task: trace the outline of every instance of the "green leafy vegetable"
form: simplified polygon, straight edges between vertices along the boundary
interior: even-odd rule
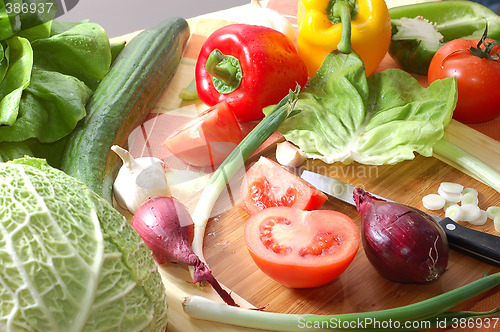
[[[109,40],[103,28],[98,24],[86,22],[74,25],[67,30],[46,38],[39,39],[32,42],[34,57],[34,67],[43,69],[60,72],[60,73],[76,77],[82,81],[94,91],[100,81],[109,70],[111,62],[111,53]],[[53,25],[52,29],[57,29],[58,27]]]
[[[32,28],[21,31],[17,34],[18,36],[23,37],[27,39],[31,42],[39,39],[46,38],[50,37],[51,35],[54,31],[55,24],[52,23],[56,21],[50,21]]]
[[[116,330],[139,331],[164,331],[166,326],[166,298],[161,277],[147,247],[121,214],[82,183],[60,171],[51,167],[42,159],[24,158],[0,164],[0,263],[0,330],[75,331]]]
[[[13,143],[7,142],[9,143],[0,142],[0,162],[4,162],[15,159],[20,158],[26,155],[31,155],[32,151],[28,145],[23,142],[17,143]]]
[[[27,155],[48,159],[53,166],[59,166],[59,159],[47,148],[43,148],[43,144],[56,144],[73,131],[78,121],[86,116],[86,104],[94,90],[110,69],[112,58],[111,49],[108,37],[103,28],[95,23],[84,22],[65,22],[51,21],[46,23],[24,30],[0,42],[0,135],[1,149],[9,148],[9,153],[0,153],[3,160],[8,155],[19,155],[14,151],[31,152]],[[17,144],[27,140],[38,141],[27,144]],[[49,152],[48,156],[41,152]],[[14,146],[7,147],[10,143]]]
[[[58,72],[39,70],[34,69],[32,74],[32,78],[30,84],[26,89],[22,99],[18,117],[16,121],[13,125],[0,127],[0,141],[22,141],[36,136],[40,142],[53,142],[69,134],[75,127],[77,122],[86,115],[85,103],[90,98],[92,90],[75,77],[64,75]]]
[[[0,142],[0,162],[4,162],[26,156],[32,156],[44,159],[51,165],[58,165],[59,163],[60,157],[64,149],[67,140],[66,137],[64,138],[52,143],[40,143],[38,140],[34,138],[19,142]]]
[[[52,0],[0,0],[0,40],[3,40],[28,29],[39,26],[54,19],[58,11],[57,4],[58,1]]]
[[[1,66],[2,80],[0,83],[0,109],[5,111],[0,113],[0,124],[12,125],[17,118],[20,100],[23,90],[29,85],[31,74],[31,69],[33,62],[33,53],[28,40],[20,37],[14,36],[5,41],[4,56]]]
[[[299,146],[305,153],[308,158],[317,158],[327,163],[355,161],[366,164],[392,164],[405,160],[414,158],[414,151],[426,156],[432,156],[432,146],[443,136],[445,127],[450,121],[457,99],[456,84],[453,78],[438,81],[424,89],[410,74],[400,70],[391,69],[375,74],[367,78],[362,61],[355,53],[345,54],[333,52],[327,56],[322,66],[300,94],[293,113],[286,119],[279,129],[286,139]]]

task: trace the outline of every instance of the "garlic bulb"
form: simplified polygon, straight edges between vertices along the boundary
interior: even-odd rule
[[[262,7],[259,0],[252,0],[250,6],[247,7],[241,17],[231,18],[239,23],[265,26],[274,29],[283,33],[293,42],[295,38],[295,31],[290,21],[285,17],[276,11],[270,8]]]
[[[165,175],[163,162],[159,159],[154,157],[145,157],[134,159],[128,151],[114,144],[111,149],[122,159],[123,163],[113,184],[113,193],[116,201],[121,208],[129,210],[131,213],[135,213],[142,204],[150,198],[158,196],[170,196],[170,192]]]

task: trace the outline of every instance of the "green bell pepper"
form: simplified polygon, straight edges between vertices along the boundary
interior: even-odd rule
[[[490,9],[480,4],[470,1],[436,1],[396,7],[390,9],[392,29],[392,36],[389,53],[404,70],[417,74],[426,75],[432,57],[443,44],[451,40],[460,38],[473,39],[480,39],[485,30],[486,24],[488,25],[488,37],[496,40],[500,39],[500,17]]]

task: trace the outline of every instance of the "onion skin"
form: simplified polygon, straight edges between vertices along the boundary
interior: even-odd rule
[[[191,242],[193,221],[186,207],[176,199],[172,197],[159,196],[150,199],[141,205],[133,217],[132,222],[132,226],[143,240],[152,253],[154,259],[159,265],[169,262],[180,262],[194,267],[193,283],[205,281],[209,283],[224,301],[227,305],[238,306],[229,294],[225,291],[212,274],[207,265],[196,255],[192,249]]]
[[[154,259],[160,265],[171,262],[181,262],[192,266],[196,263],[197,259],[196,255],[192,252],[189,237],[193,222],[187,210],[179,201],[171,197],[163,197],[161,196],[150,199],[140,206],[140,207],[134,215],[132,221],[132,226],[141,237],[151,251]]]
[[[448,264],[449,248],[447,239],[443,229],[432,217],[417,209],[398,203],[390,202],[377,198],[361,189],[356,187],[353,194],[357,209],[361,216],[361,231],[363,246],[368,259],[380,275],[390,280],[401,283],[427,283],[437,279],[445,272]]]

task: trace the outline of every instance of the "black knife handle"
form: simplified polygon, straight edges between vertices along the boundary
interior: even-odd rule
[[[471,229],[458,224],[449,218],[445,218],[439,222],[447,235],[450,248],[451,248],[493,265],[500,266],[500,237],[495,235]]]

